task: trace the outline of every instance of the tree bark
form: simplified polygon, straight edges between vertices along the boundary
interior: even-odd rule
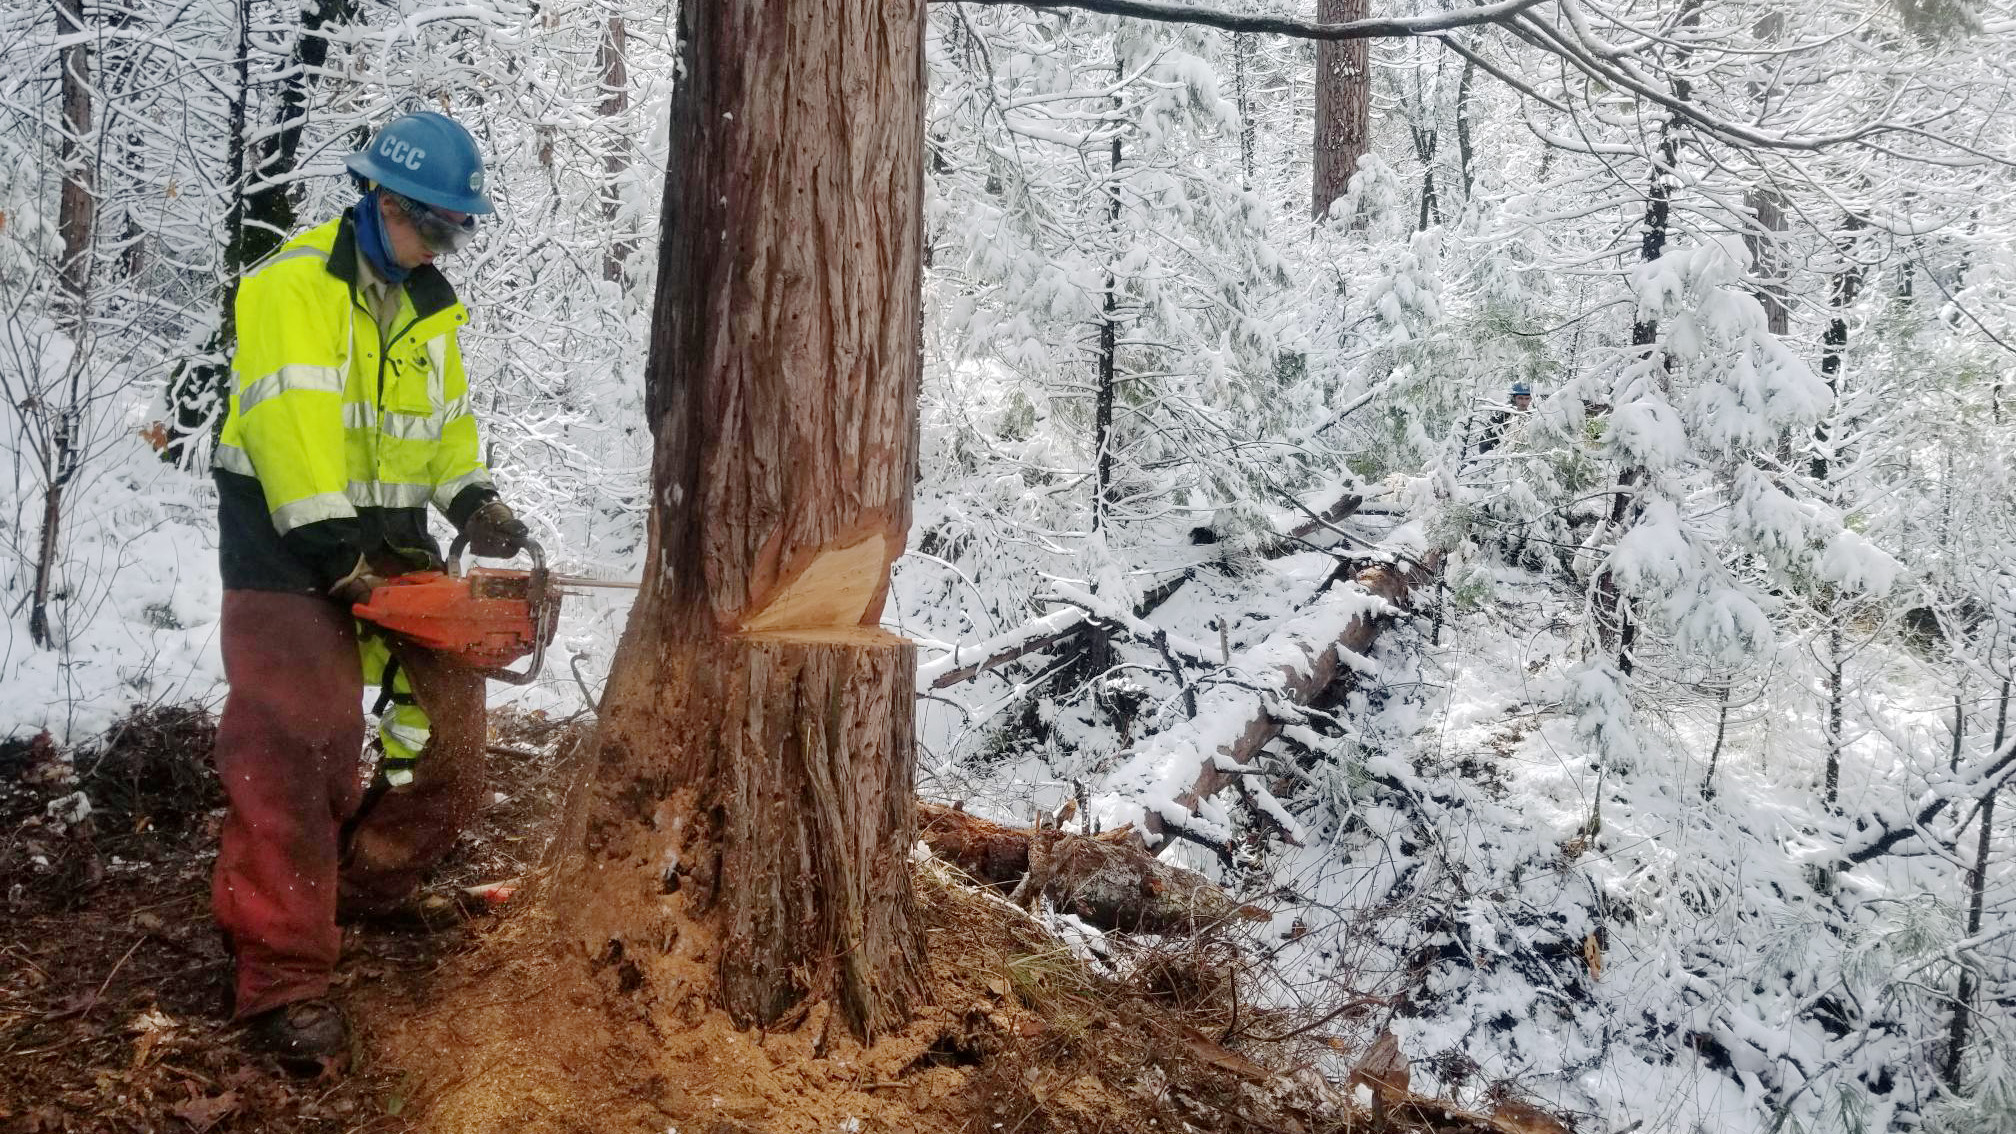
[[[1977,987],[1977,978],[1973,965],[1962,963],[1948,1035],[1948,1042],[1943,1076],[1949,1088],[1957,1092],[1962,1089],[1971,1018]],[[1980,935],[1983,923],[1985,891],[1991,848],[1996,792],[1992,789],[1981,803],[1974,865],[1967,875],[1968,909],[1965,937],[1971,939]],[[1993,750],[1999,751],[2006,738],[2011,680],[2002,681]]]
[[[1079,640],[1092,634],[1094,619],[1075,607],[1054,610],[1010,631],[974,645],[978,660],[962,664],[959,650],[920,666],[919,677],[937,690],[971,680],[1032,653],[1081,648]],[[1352,515],[1363,502],[1361,496],[1347,493],[1320,513],[1279,535],[1268,537],[1257,549],[1263,558],[1277,559],[1305,548],[1310,537],[1320,535]],[[1146,619],[1193,577],[1197,568],[1215,566],[1246,552],[1239,545],[1219,545],[1228,547],[1223,555],[1190,568],[1145,592],[1133,611],[1137,619]]]
[[[1824,804],[1831,811],[1836,809],[1839,791],[1841,756],[1845,746],[1843,735],[1843,713],[1845,660],[1839,623],[1845,612],[1830,610],[1827,658],[1828,701],[1825,733],[1827,745],[1822,785]],[[1832,591],[1829,587],[1827,607],[1832,607]]]
[[[1333,644],[1310,657],[1306,668],[1284,667],[1278,670],[1278,694],[1283,701],[1306,707],[1354,672],[1344,663],[1347,657],[1368,655],[1388,619],[1384,614],[1364,613],[1351,618]],[[1284,723],[1262,703],[1256,705],[1261,711],[1247,720],[1238,736],[1215,752],[1215,759],[1206,762],[1187,791],[1175,797],[1175,803],[1194,812],[1201,802],[1229,785],[1240,774],[1233,769],[1249,765],[1269,742],[1281,733]],[[1358,571],[1350,581],[1391,611],[1403,607],[1412,587],[1428,580],[1424,572],[1395,565],[1377,564]],[[1149,834],[1164,835],[1168,828],[1161,813],[1149,811],[1146,824]]]
[[[629,109],[627,70],[627,28],[622,16],[612,16],[607,20],[598,51],[598,63],[604,97],[597,112],[605,121],[619,117]],[[608,148],[604,155],[604,181],[601,193],[601,205],[604,218],[613,234],[621,207],[619,185],[630,164],[628,133],[611,125],[606,135]],[[612,242],[604,257],[603,273],[606,280],[621,283],[628,257],[635,251],[633,241],[618,238]]]
[[[1347,191],[1350,178],[1356,171],[1359,159],[1369,152],[1369,43],[1363,39],[1319,42],[1316,52],[1316,107],[1312,215],[1319,222],[1327,217],[1331,204]],[[1318,20],[1322,23],[1343,23],[1368,18],[1370,0],[1318,0]]]
[[[1712,801],[1715,794],[1715,776],[1720,754],[1725,743],[1731,696],[1731,682],[1726,679],[1717,687],[1718,720],[1709,763],[1701,790],[1701,796],[1704,801]]]
[[[1768,332],[1777,337],[1789,335],[1789,298],[1784,274],[1786,269],[1781,244],[1786,227],[1785,202],[1783,194],[1773,187],[1758,187],[1747,191],[1745,202],[1754,214],[1754,223],[1745,233],[1745,242],[1753,260],[1753,274],[1761,279],[1756,296],[1766,311]]]
[[[59,158],[62,179],[59,196],[58,229],[62,244],[62,259],[59,270],[63,299],[60,322],[73,337],[82,335],[91,262],[90,253],[97,214],[95,182],[87,144],[94,129],[90,46],[82,37],[85,29],[82,0],[55,0],[57,34],[79,38],[59,52],[62,125]]]
[[[1849,337],[1846,310],[1858,297],[1862,280],[1861,268],[1855,258],[1857,249],[1854,236],[1865,224],[1857,214],[1849,214],[1844,227],[1847,234],[1838,250],[1842,257],[1842,265],[1832,276],[1830,288],[1830,307],[1833,313],[1822,338],[1823,350],[1820,362],[1820,373],[1830,390],[1830,415],[1839,404],[1839,388],[1842,363]],[[1822,417],[1815,427],[1815,454],[1810,462],[1809,471],[1813,479],[1827,489],[1833,455],[1827,417]]]
[[[891,564],[905,546],[916,467],[922,180],[922,0],[887,5],[860,0],[728,0],[680,7],[681,82],[672,99],[671,152],[680,155],[666,188],[646,406],[656,442],[646,587],[627,627],[603,705],[598,760],[585,761],[549,902],[559,924],[595,956],[671,955],[716,966],[718,1000],[740,1026],[775,1024],[805,999],[830,997],[864,1041],[901,1024],[924,992],[907,857],[916,835],[912,778],[914,646],[878,628]]]
[[[1757,297],[1766,310],[1768,333],[1782,337],[1789,333],[1789,301],[1782,244],[1786,223],[1786,198],[1775,185],[1763,184],[1747,189],[1744,203],[1753,213],[1754,223],[1745,229],[1745,242],[1752,257],[1753,273],[1760,281]],[[1750,84],[1752,97],[1757,101],[1760,117],[1770,111],[1772,99],[1784,93],[1774,83],[1767,66],[1759,66],[1759,77]],[[1770,11],[1755,23],[1754,32],[1762,43],[1776,47],[1783,38],[1785,20],[1783,11]]]
[[[1466,206],[1473,191],[1474,179],[1474,156],[1473,139],[1470,118],[1470,95],[1475,69],[1475,60],[1466,60],[1459,82],[1455,103],[1455,127],[1457,139],[1460,176]]]
[[[1117,264],[1122,255],[1119,240],[1121,138],[1116,134],[1111,141],[1109,170],[1108,231],[1114,245],[1109,249],[1105,275],[1101,320],[1099,324],[1093,447],[1095,466],[1091,522],[1092,532],[1105,530],[1114,493],[1113,482],[1114,450],[1113,425],[1116,395],[1118,337]]]
[[[1250,190],[1255,181],[1255,157],[1256,127],[1252,117],[1254,108],[1251,95],[1254,36],[1249,33],[1234,33],[1232,37],[1235,70],[1234,81],[1236,100],[1240,121],[1239,136],[1243,187]]]
[[[29,624],[31,640],[44,649],[56,643],[48,616],[59,552],[64,491],[77,466],[81,441],[82,370],[85,360],[93,241],[98,209],[93,166],[87,142],[94,130],[90,48],[81,35],[85,30],[82,0],[55,0],[57,34],[78,38],[59,52],[62,127],[59,154],[61,181],[58,206],[58,230],[62,243],[62,260],[58,267],[57,321],[74,342],[64,382],[67,391],[55,405],[45,396],[22,408],[47,429],[38,450],[43,476],[43,510],[32,587]]]

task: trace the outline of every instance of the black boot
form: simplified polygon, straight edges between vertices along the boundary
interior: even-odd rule
[[[335,919],[339,925],[362,925],[386,931],[426,934],[442,933],[462,928],[482,911],[481,903],[458,893],[444,894],[416,893],[398,901],[371,903],[348,896],[339,898]]]
[[[333,1003],[322,999],[312,999],[287,1004],[256,1016],[247,1025],[248,1047],[275,1056],[284,1068],[298,1074],[315,1074],[335,1066],[348,1053],[348,1030],[341,1012]]]

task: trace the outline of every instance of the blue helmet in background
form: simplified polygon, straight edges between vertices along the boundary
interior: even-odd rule
[[[1511,395],[1515,397],[1522,396],[1531,396],[1532,392],[1530,385],[1524,382],[1515,382],[1511,388]]]
[[[354,175],[373,182],[394,193],[439,209],[472,214],[489,214],[495,210],[483,192],[485,181],[482,159],[475,142],[467,130],[446,116],[432,111],[404,115],[385,126],[365,149],[349,156],[345,167]]]

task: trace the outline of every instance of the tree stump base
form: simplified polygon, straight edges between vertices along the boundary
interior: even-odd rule
[[[747,634],[717,639],[627,643],[605,702],[611,709],[581,771],[546,902],[564,931],[597,958],[631,965],[628,982],[649,982],[652,956],[711,963],[719,976],[712,994],[740,1027],[768,1027],[786,1019],[808,999],[831,997],[857,1037],[866,1041],[901,1024],[923,996],[908,858],[915,839],[911,759],[915,647],[877,628]]]

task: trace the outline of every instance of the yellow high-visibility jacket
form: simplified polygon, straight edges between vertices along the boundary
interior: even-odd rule
[[[494,493],[481,457],[455,330],[469,318],[445,279],[431,264],[414,269],[399,292],[399,311],[387,335],[358,291],[360,255],[348,213],[296,237],[246,273],[236,298],[236,341],[228,413],[213,461],[220,489],[220,554],[226,588],[320,592],[352,571],[360,555],[420,565],[439,554],[425,523],[430,502],[458,526]]]

